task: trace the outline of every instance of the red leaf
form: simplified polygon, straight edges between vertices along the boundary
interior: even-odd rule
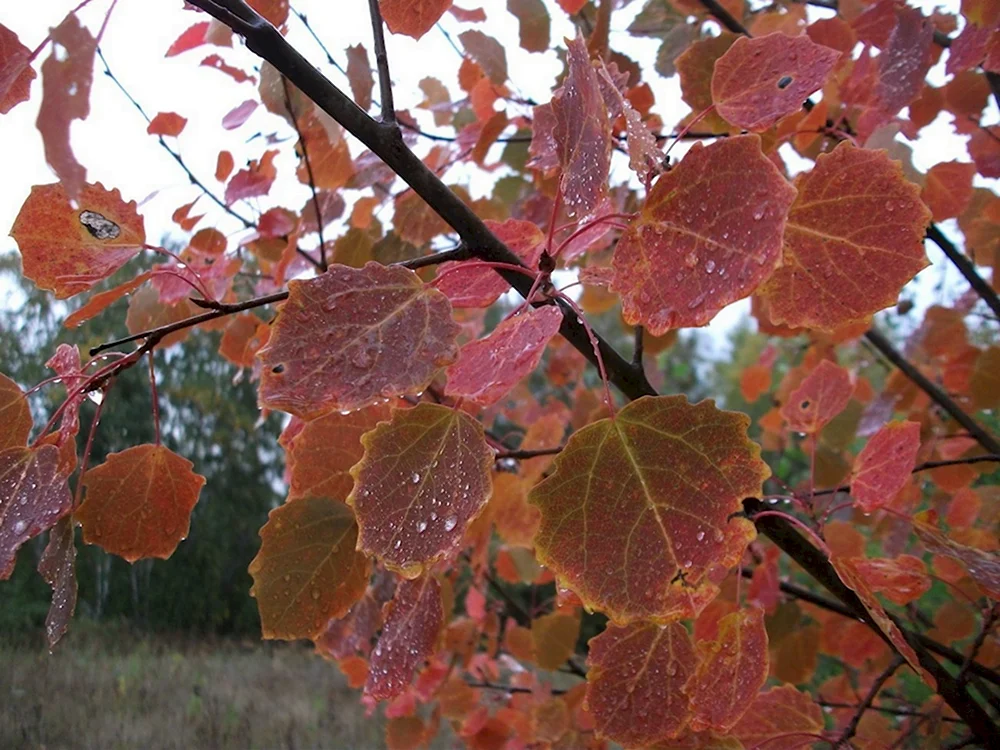
[[[708,577],[710,571],[734,566],[755,534],[753,524],[732,515],[740,511],[743,498],[757,495],[769,471],[759,457],[759,447],[746,438],[747,416],[718,410],[710,400],[691,406],[683,396],[645,397],[626,405],[614,419],[601,419],[574,433],[552,465],[549,475],[533,489],[528,500],[542,511],[542,522],[535,540],[538,561],[552,569],[562,585],[575,591],[588,607],[601,610],[617,623],[646,618],[668,621],[696,615],[718,592]]]
[[[355,485],[347,502],[355,508],[360,529],[358,548],[379,558],[386,567],[411,579],[419,576],[439,560],[448,559],[457,552],[467,529],[485,507],[492,490],[490,475],[494,454],[486,444],[482,425],[466,413],[440,405],[423,402],[411,409],[394,410],[391,418],[363,436],[364,458],[350,470]]]
[[[303,424],[293,419],[282,435],[281,442],[287,453],[287,466],[289,478],[289,500],[307,496],[323,496],[346,500],[353,488],[355,482],[349,470],[364,458],[364,448],[361,441],[363,435],[391,417],[389,405],[375,404],[347,414],[332,411]]]
[[[5,375],[0,374],[0,424],[3,428],[0,432],[0,452],[9,448],[18,448],[25,447],[33,425],[31,413],[25,394],[17,384]]]
[[[972,198],[973,190],[973,179],[977,170],[974,164],[953,161],[936,164],[928,171],[922,193],[923,200],[931,210],[933,221],[939,221],[960,216],[964,212]]]
[[[976,583],[981,586],[990,598],[1000,600],[1000,559],[994,554],[962,544],[946,536],[933,527],[920,521],[913,521],[914,530],[924,545],[932,554],[945,556],[960,563]]]
[[[212,54],[201,61],[200,65],[218,70],[233,79],[235,82],[240,83],[249,81],[252,82],[256,81],[255,77],[246,73],[242,70],[228,64],[217,54]]]
[[[69,393],[74,393],[83,383],[80,352],[76,346],[63,343],[58,346],[55,353],[44,365],[56,372],[61,379],[68,398],[68,402],[63,409],[60,425],[58,445],[67,446],[72,457],[73,464],[70,470],[75,466],[75,446],[72,439],[79,431],[79,409],[85,398],[84,393],[78,393],[70,398]]]
[[[560,7],[569,15],[574,15],[582,9],[586,3],[586,0],[557,0]]]
[[[18,104],[29,99],[31,83],[37,75],[30,65],[31,59],[31,51],[21,43],[16,33],[0,23],[0,114],[5,114]]]
[[[768,676],[768,640],[763,610],[756,607],[750,607],[725,616],[719,622],[718,638],[712,642],[699,643],[699,664],[697,674],[688,688],[693,712],[691,728],[696,731],[711,729],[728,733],[749,708]]]
[[[447,394],[486,408],[501,399],[524,377],[533,371],[539,362],[548,342],[558,331],[563,318],[561,310],[555,304],[537,308],[529,307],[523,314],[504,320],[487,337],[467,343],[460,352],[458,361],[448,368]]]
[[[234,160],[232,154],[228,151],[224,150],[219,152],[215,174],[216,181],[225,182],[231,173],[234,167]]]
[[[238,200],[265,195],[269,192],[276,176],[276,169],[273,164],[274,158],[278,155],[278,150],[267,150],[259,162],[255,160],[245,169],[239,171],[232,177],[226,187],[225,196],[226,205],[230,205]]]
[[[39,572],[52,589],[52,598],[45,622],[46,636],[50,651],[65,633],[74,613],[77,599],[77,582],[75,572],[76,550],[73,518],[64,516],[51,530],[48,542],[38,566]]]
[[[110,276],[141,250],[145,240],[143,219],[137,213],[135,201],[124,203],[117,188],[107,192],[101,184],[83,186],[77,198],[79,207],[75,209],[70,205],[70,196],[61,184],[34,186],[15,220],[11,232],[21,251],[24,274],[41,288],[53,291],[61,300],[84,291],[99,281]]]
[[[685,689],[696,670],[695,652],[690,636],[683,625],[676,623],[660,626],[646,620],[624,627],[609,624],[602,633],[590,641],[589,646],[586,702],[600,735],[629,747],[645,746],[677,737],[687,725],[690,715],[689,701]]]
[[[769,128],[783,117],[801,109],[802,102],[821,87],[841,56],[839,52],[817,44],[804,35],[792,37],[779,32],[756,38],[741,37],[716,61],[711,86],[712,96],[717,112],[729,122],[743,129],[760,132]]]
[[[270,326],[265,322],[251,313],[246,313],[233,318],[226,327],[220,342],[219,352],[222,357],[238,367],[250,368],[254,366],[256,354],[267,341],[270,331]]]
[[[533,158],[530,165],[546,171],[560,168],[560,187],[567,212],[572,217],[584,216],[597,208],[607,194],[612,140],[608,115],[597,77],[583,39],[568,40],[567,64],[569,69],[562,86],[554,94],[550,103],[534,107],[533,135],[529,151]]]
[[[383,18],[391,33],[408,35],[415,39],[419,39],[436,23],[452,4],[452,0],[380,0],[380,7]]]
[[[311,497],[288,502],[270,512],[267,523],[260,529],[261,549],[248,567],[254,583],[250,593],[258,600],[263,638],[289,640],[301,638],[315,639],[323,632],[330,619],[343,616],[363,595],[368,582],[370,566],[366,557],[356,550],[357,528],[353,513],[342,501],[319,497]]]
[[[368,110],[371,106],[374,81],[368,55],[363,45],[348,46],[346,51],[347,59],[346,74],[356,103],[362,110]]]
[[[152,119],[147,128],[147,133],[152,135],[171,136],[176,137],[182,132],[188,120],[176,113],[170,112],[160,112]]]
[[[247,0],[248,4],[271,24],[276,27],[281,27],[287,20],[289,12],[289,0]]]
[[[246,100],[239,105],[228,112],[223,118],[222,123],[222,127],[227,130],[232,130],[238,128],[246,122],[260,104],[255,100]]]
[[[879,107],[890,116],[907,105],[919,94],[931,63],[931,49],[934,27],[917,9],[898,4],[895,9],[896,22],[879,57],[879,76],[875,94]]]
[[[643,121],[641,116],[614,80],[612,71],[602,61],[598,68],[599,82],[604,92],[605,101],[612,119],[623,116],[626,126],[627,146],[630,166],[644,183],[662,170],[663,155],[659,148],[655,137]],[[613,63],[612,68],[617,69]]]
[[[770,689],[757,695],[749,709],[733,728],[731,733],[741,740],[744,747],[768,747],[774,750],[782,746],[778,738],[784,738],[793,745],[800,744],[805,745],[805,736],[809,734],[820,734],[824,728],[823,711],[808,693],[801,692],[791,685],[785,684]]]
[[[482,8],[468,9],[464,9],[457,6],[452,6],[449,11],[458,21],[468,23],[480,23],[486,21],[486,13]]]
[[[205,21],[196,23],[184,31],[171,45],[166,52],[165,57],[171,57],[209,42],[206,37],[209,30],[210,22]]]
[[[810,434],[816,433],[847,406],[854,389],[847,371],[828,360],[823,360],[802,382],[796,390],[789,396],[788,401],[781,409],[781,414],[792,431]]]
[[[930,589],[931,582],[922,559],[903,554],[895,558],[879,558],[857,557],[851,558],[851,564],[857,573],[865,580],[872,591],[883,594],[886,598],[898,605],[903,606],[918,599]]]
[[[76,16],[70,12],[59,26],[51,31],[52,53],[42,66],[43,94],[38,116],[37,125],[44,143],[46,159],[61,181],[68,197],[76,201],[86,186],[86,169],[76,161],[70,143],[70,128],[72,121],[86,119],[88,115],[96,42],[87,29],[81,26]]]
[[[435,287],[448,297],[453,307],[459,308],[474,307],[488,307],[510,288],[508,283],[492,269],[480,266],[462,270],[463,261],[442,264],[440,271],[440,280],[434,283]],[[486,220],[487,227],[530,268],[536,268],[544,247],[545,237],[535,224],[517,219],[509,219],[503,222]]]
[[[371,657],[371,666],[365,686],[365,695],[377,700],[386,700],[398,696],[410,685],[415,670],[433,654],[444,623],[444,608],[440,585],[434,576],[426,575],[416,580],[404,580],[399,586],[386,614],[384,627]]]
[[[690,44],[674,61],[674,65],[679,75],[683,101],[690,106],[696,115],[700,114],[713,107],[711,86],[715,65],[736,40],[738,36],[724,30],[719,36],[700,39]],[[715,111],[710,111],[699,120],[698,127],[714,132],[724,132],[728,130],[726,122]]]
[[[375,600],[371,593],[366,593],[350,610],[344,617],[331,619],[322,633],[315,641],[316,650],[325,657],[340,660],[354,655],[359,652],[367,657],[371,650],[372,639],[382,624],[382,603]]]
[[[91,319],[115,302],[133,292],[150,278],[152,274],[148,272],[143,272],[138,276],[123,283],[113,288],[93,295],[86,302],[67,317],[64,322],[64,326],[68,328],[76,327]]]
[[[950,75],[955,74],[976,66],[983,61],[991,35],[997,32],[968,22],[960,35],[952,39],[949,49],[949,56],[946,63],[945,72]]]
[[[819,155],[814,168],[796,178],[798,195],[790,210],[785,231],[782,263],[759,292],[766,298],[773,323],[831,331],[850,323],[861,321],[880,309],[896,304],[900,288],[927,264],[922,241],[930,215],[919,196],[919,189],[904,178],[900,164],[891,160],[884,151],[859,150],[844,141],[830,154]]]
[[[84,542],[96,545],[131,562],[150,557],[165,559],[171,555],[179,542],[187,537],[191,512],[197,502],[205,478],[193,472],[192,463],[163,446],[147,444],[133,447],[121,452],[109,454],[104,463],[87,471],[83,478],[86,494],[83,503],[73,517],[82,525]]]
[[[72,500],[65,474],[61,471],[59,450],[51,445],[43,445],[38,448],[14,447],[0,452],[0,580],[7,580],[13,572],[17,550],[25,542],[50,528],[71,510]]]
[[[907,482],[913,469],[920,446],[920,426],[917,422],[905,421],[885,425],[870,439],[857,457],[850,481],[851,493],[857,505],[866,513],[870,513],[890,503]]]
[[[696,144],[678,166],[660,176],[649,194],[639,218],[631,224],[616,246],[613,263],[615,274],[612,290],[622,293],[623,315],[627,323],[644,325],[655,336],[675,328],[707,324],[721,308],[752,293],[778,263],[786,215],[796,193],[762,152],[758,135],[723,139],[707,147]]]
[[[309,280],[289,282],[289,298],[280,311],[268,344],[259,354],[264,367],[260,389],[260,404],[308,419],[330,410],[355,410],[381,399],[421,392],[439,368],[453,362],[458,354],[455,342],[459,327],[451,318],[447,299],[439,292],[424,285],[416,274],[402,267],[386,267],[370,261],[362,270],[334,264],[326,273]]]

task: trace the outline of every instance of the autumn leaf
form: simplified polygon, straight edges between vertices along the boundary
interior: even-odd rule
[[[549,49],[550,39],[550,28],[551,20],[547,10],[542,0],[507,0],[507,10],[518,19],[520,44],[521,48],[529,52],[544,52]]]
[[[380,10],[386,25],[392,33],[408,35],[415,39],[419,39],[436,24],[440,17],[452,6],[452,0],[379,0]]]
[[[385,624],[371,656],[371,665],[365,687],[365,694],[376,700],[386,700],[396,697],[408,687],[415,671],[434,651],[444,624],[444,611],[440,584],[434,576],[426,575],[416,580],[404,580],[398,587],[385,617]]]
[[[492,37],[477,30],[468,30],[459,35],[459,39],[468,55],[478,63],[492,83],[501,87],[506,81],[508,77],[506,56],[503,46]]]
[[[768,302],[772,322],[827,331],[865,319],[880,309],[896,304],[900,288],[927,264],[922,241],[930,215],[919,196],[918,187],[904,179],[900,163],[891,161],[885,152],[856,148],[844,141],[830,154],[819,155],[814,168],[795,179],[798,195],[788,214],[781,265],[759,291]]]
[[[935,164],[928,172],[922,192],[922,198],[931,211],[933,220],[938,222],[961,215],[969,204],[973,193],[973,179],[977,170],[974,164],[962,163],[954,161]]]
[[[334,264],[327,272],[313,279],[289,282],[289,298],[280,311],[266,347],[258,355],[264,367],[259,394],[261,404],[309,419],[333,409],[345,411],[361,408],[377,400],[422,392],[438,369],[456,360],[458,325],[451,320],[448,300],[438,291],[425,286],[417,275],[406,268],[382,266],[370,261],[362,270]],[[406,361],[405,369],[397,365]]]
[[[81,194],[86,188],[86,170],[75,158],[70,143],[70,127],[73,121],[86,119],[89,114],[89,103],[95,53],[97,44],[86,28],[81,25],[75,14],[71,13],[50,34],[54,50],[42,66],[42,99],[38,114],[37,125],[42,137],[47,161],[61,181],[62,186],[70,199],[81,200]]]
[[[21,43],[16,33],[0,23],[0,114],[5,114],[18,104],[29,99],[31,83],[37,75],[31,67],[31,51]]]
[[[52,527],[71,510],[72,500],[65,473],[61,470],[59,450],[51,445],[43,445],[37,448],[13,447],[0,452],[0,580],[9,579],[12,573],[18,548],[27,541]]]
[[[624,117],[626,128],[626,141],[630,166],[644,183],[663,169],[662,164],[663,156],[651,131],[643,121],[642,117],[629,100],[614,79],[614,74],[602,61],[597,69],[609,116],[614,119],[620,116]],[[612,69],[617,67],[612,63]]]
[[[356,103],[361,109],[367,110],[371,107],[374,82],[367,52],[362,44],[349,46],[346,51],[347,61],[346,74]]]
[[[46,640],[51,651],[65,633],[73,616],[77,600],[77,581],[75,571],[76,556],[75,535],[75,523],[71,517],[65,516],[51,529],[49,539],[38,566],[39,572],[52,589],[52,598],[45,622]]]
[[[227,324],[220,341],[219,352],[222,357],[236,366],[243,368],[253,368],[258,350],[266,343],[270,333],[270,326],[265,322],[251,313],[247,313],[235,317]]]
[[[494,454],[486,444],[482,424],[463,412],[426,401],[411,409],[394,410],[390,421],[381,423],[372,431],[363,435],[364,459],[351,469],[355,487],[347,501],[355,510],[360,528],[359,549],[380,559],[386,567],[414,579],[437,561],[450,558],[460,547],[465,531],[486,505],[492,490],[490,475]]]
[[[688,631],[680,624],[657,625],[648,621],[640,621],[624,627],[611,624],[589,643],[586,703],[600,735],[629,747],[644,746],[678,737],[687,725],[691,714],[686,689],[696,670],[695,649]]]
[[[922,560],[911,555],[904,554],[893,558],[881,558],[857,557],[851,558],[851,564],[860,576],[865,579],[872,591],[882,594],[895,604],[903,606],[918,599],[930,589],[931,581]]]
[[[792,393],[781,409],[781,415],[787,422],[789,429],[801,433],[814,434],[820,430],[847,406],[854,389],[848,372],[829,360],[822,360]]]
[[[274,158],[278,155],[278,150],[267,150],[260,160],[252,160],[247,168],[241,170],[231,177],[226,187],[225,194],[225,201],[227,205],[249,198],[262,196],[268,193],[276,177],[277,172],[273,164]]]
[[[793,37],[778,32],[762,37],[739,37],[716,62],[711,83],[711,92],[716,111],[730,123],[746,130],[760,132],[768,129],[783,117],[799,110],[803,101],[820,88],[841,56],[839,52],[815,43],[804,35]]]
[[[487,337],[470,342],[460,350],[458,361],[448,368],[446,393],[482,407],[487,407],[501,399],[523,378],[536,368],[548,342],[558,331],[563,319],[562,311],[555,304],[536,308],[529,306],[522,314],[504,320]]]
[[[53,291],[60,300],[80,293],[112,274],[142,250],[145,240],[143,219],[137,213],[135,202],[124,202],[118,190],[107,191],[101,184],[83,186],[77,200],[78,208],[74,209],[70,203],[70,196],[61,184],[34,186],[15,220],[11,232],[21,252],[24,274],[41,288]]]
[[[147,128],[147,133],[152,135],[169,136],[176,137],[181,133],[187,123],[187,119],[174,112],[160,112],[151,120]]]
[[[535,542],[539,561],[553,570],[562,585],[575,591],[587,606],[605,612],[614,622],[627,623],[643,617],[665,621],[694,616],[717,592],[707,573],[734,565],[755,535],[751,522],[731,516],[741,510],[743,497],[757,496],[769,471],[759,457],[759,447],[746,438],[747,416],[718,410],[711,400],[692,405],[682,396],[644,397],[625,406],[613,419],[601,419],[574,433],[554,462],[549,476],[533,489],[528,500],[541,510],[542,520]]]
[[[976,583],[980,585],[991,598],[1000,600],[1000,557],[980,549],[963,544],[951,538],[923,521],[915,520],[912,526],[920,540],[931,553],[944,556],[959,563]]]
[[[246,122],[260,104],[256,101],[251,99],[243,102],[228,112],[223,116],[222,123],[222,127],[227,130],[233,130],[238,128]]]
[[[546,171],[559,169],[562,198],[568,214],[573,217],[582,217],[597,208],[607,194],[612,140],[608,114],[601,92],[596,71],[592,67],[585,43],[581,38],[567,40],[567,61],[569,70],[561,87],[553,95],[551,102],[534,108],[533,135],[529,151],[533,158],[529,165]]]
[[[75,310],[64,320],[63,325],[67,328],[74,328],[91,319],[106,309],[114,303],[132,293],[146,282],[152,276],[151,272],[143,272],[137,276],[115,287],[93,295],[80,307]]]
[[[580,629],[580,617],[560,612],[553,612],[532,620],[531,633],[535,663],[542,669],[551,670],[558,670],[574,653]]]
[[[10,448],[18,448],[25,447],[33,425],[30,408],[25,394],[16,383],[5,375],[0,374],[0,424],[3,428],[0,432],[0,452]]]
[[[724,30],[720,35],[697,39],[679,54],[673,62],[680,79],[680,84],[683,101],[698,115],[714,106],[711,87],[716,63],[734,43],[738,37],[734,34]],[[705,115],[699,122],[699,128],[703,127],[712,132],[726,132],[726,123],[720,115],[713,110]]]
[[[886,424],[869,440],[856,459],[850,482],[851,494],[863,512],[870,513],[890,503],[907,482],[913,469],[920,446],[920,426],[917,422],[906,421]]]
[[[723,307],[752,293],[778,264],[786,215],[796,193],[762,152],[758,135],[723,139],[707,147],[696,144],[678,166],[658,177],[637,220],[631,223],[615,248],[612,290],[621,293],[624,319],[630,324],[642,324],[655,336],[674,328],[705,325]]]
[[[779,747],[778,738],[804,737],[809,734],[818,735],[824,729],[823,711],[809,695],[788,684],[783,684],[758,694],[743,717],[734,725],[731,731],[746,747],[769,746]]]
[[[258,600],[263,638],[289,640],[318,637],[331,618],[343,616],[363,595],[368,581],[370,565],[366,557],[355,549],[358,527],[351,510],[341,501],[320,497],[311,497],[288,502],[270,512],[267,523],[260,529],[261,547],[248,569],[254,581],[250,594]]]
[[[206,479],[192,471],[193,464],[162,445],[147,444],[133,447],[121,452],[109,454],[104,463],[88,470],[82,479],[87,492],[83,503],[73,518],[83,526],[83,538],[86,543],[99,545],[106,551],[132,562],[140,559],[154,557],[165,559],[171,555],[179,542],[187,536],[191,514]]]

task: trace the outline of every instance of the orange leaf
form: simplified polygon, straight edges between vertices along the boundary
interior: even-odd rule
[[[426,728],[422,719],[418,716],[404,716],[389,719],[386,723],[386,750],[416,750],[425,744],[425,736]]]
[[[535,661],[541,669],[556,670],[566,662],[574,653],[577,639],[580,631],[580,617],[557,612],[553,612],[535,619],[532,623],[530,631]]]
[[[693,712],[691,726],[696,732],[710,728],[724,732],[730,731],[748,709],[768,677],[768,639],[764,624],[764,612],[760,608],[752,607],[729,614],[719,621],[719,636],[715,641],[699,643],[699,662],[698,671],[688,688]]]
[[[649,194],[639,218],[631,224],[615,248],[613,290],[622,293],[623,316],[629,324],[643,324],[655,336],[675,328],[705,325],[726,305],[750,295],[778,263],[786,214],[796,195],[773,164],[763,155],[758,135],[723,139],[707,147],[696,144],[677,167],[660,176]]]
[[[37,75],[30,65],[31,59],[31,51],[21,43],[16,33],[0,23],[0,114],[5,114],[18,104],[29,99],[31,83]]]
[[[732,729],[732,733],[747,747],[765,746],[775,748],[781,747],[778,738],[786,737],[790,742],[803,744],[803,737],[808,734],[820,734],[824,728],[823,712],[810,695],[799,691],[793,685],[784,684],[770,689],[757,695],[749,709]]]
[[[416,39],[420,39],[436,23],[452,4],[452,0],[380,0],[379,4],[384,21],[391,32],[395,34],[404,34]]]
[[[931,583],[922,560],[906,554],[893,558],[877,558],[859,557],[851,558],[851,563],[858,574],[864,578],[874,592],[882,594],[895,604],[902,606],[918,599],[929,590]]]
[[[3,428],[0,432],[0,452],[9,448],[20,448],[25,447],[33,425],[32,417],[25,393],[20,388],[13,380],[0,373],[0,424]]]
[[[0,451],[0,580],[7,580],[13,572],[17,550],[22,544],[52,527],[71,510],[72,502],[66,475],[60,468],[60,451],[52,445],[43,445],[37,448],[15,447]]]
[[[291,501],[271,511],[267,522],[261,529],[261,549],[248,568],[254,580],[251,594],[257,598],[264,638],[288,640],[317,637],[331,618],[343,616],[362,596],[368,581],[370,566],[366,557],[356,550],[357,524],[349,507],[337,500],[319,497]]]
[[[675,58],[674,65],[679,76],[683,100],[697,115],[713,107],[711,84],[716,63],[727,51],[737,39],[736,35],[724,30],[719,36],[700,39],[690,44]],[[728,129],[727,124],[718,113],[711,111],[700,120],[698,127],[714,132],[724,132]]]
[[[152,274],[148,271],[111,289],[95,294],[89,298],[85,304],[78,308],[65,319],[64,326],[68,328],[76,327],[91,319],[115,302],[133,292],[150,278]]]
[[[251,313],[235,316],[227,325],[220,342],[219,352],[222,356],[237,367],[252,368],[255,362],[255,355],[266,342],[270,332],[270,326],[265,322]]]
[[[930,215],[920,198],[917,186],[905,180],[900,164],[891,160],[885,152],[856,148],[843,141],[833,152],[819,156],[813,169],[797,177],[798,195],[787,218],[782,264],[761,289],[774,323],[831,331],[846,324],[859,321],[882,309],[896,304],[900,288],[927,264],[922,241]]]
[[[420,392],[428,385],[438,368],[454,361],[458,352],[455,342],[459,327],[450,317],[450,305],[441,293],[424,285],[415,273],[402,267],[387,267],[370,261],[362,270],[334,264],[327,272],[313,279],[289,282],[289,300],[281,307],[268,344],[258,355],[265,368],[260,385],[260,404],[308,419],[333,409],[348,410],[360,408],[381,399]]]
[[[176,113],[170,112],[160,112],[151,120],[147,128],[147,133],[152,135],[169,136],[176,137],[182,132],[188,120]]]
[[[228,151],[224,150],[219,152],[215,174],[216,181],[225,182],[231,173],[234,167],[234,160],[232,154]]]
[[[350,46],[346,49],[347,61],[346,74],[356,103],[362,110],[367,110],[371,107],[374,82],[367,52],[362,44]]]
[[[815,43],[807,35],[789,36],[782,33],[753,38],[741,37],[716,61],[711,84],[712,98],[718,113],[730,123],[746,130],[761,132],[768,129],[780,119],[801,109],[802,102],[821,87],[841,56],[839,52]]]
[[[355,483],[347,502],[355,508],[360,528],[359,549],[378,557],[385,566],[409,578],[415,578],[437,561],[450,558],[459,548],[467,528],[485,507],[492,490],[490,474],[494,453],[486,444],[482,425],[464,412],[424,401],[412,409],[394,410],[390,419],[363,436],[364,458],[350,470]]]
[[[61,184],[33,186],[15,221],[11,233],[17,242],[22,255],[24,274],[41,288],[53,291],[60,300],[75,295],[89,288],[95,283],[111,275],[141,250],[145,240],[143,219],[137,213],[135,202],[124,203],[117,188],[107,192],[101,184],[83,185],[77,199],[79,207],[75,209],[70,205],[70,197]]]
[[[973,178],[976,173],[976,165],[953,161],[936,164],[928,171],[922,193],[922,198],[930,209],[934,221],[941,221],[961,215],[965,210],[971,200],[973,192]]]
[[[944,556],[961,564],[976,583],[993,599],[1000,599],[1000,559],[997,555],[986,552],[980,549],[962,544],[950,538],[931,526],[920,521],[914,521],[913,528],[923,544],[932,554]]]
[[[857,457],[850,481],[851,493],[856,503],[864,512],[869,513],[890,503],[907,482],[913,469],[920,446],[920,425],[915,422],[906,421],[885,425],[871,438]]]
[[[542,522],[535,541],[539,562],[551,568],[562,585],[575,591],[589,608],[600,609],[619,624],[643,618],[668,621],[696,615],[718,592],[706,574],[717,568],[727,569],[737,562],[756,533],[748,520],[730,517],[741,510],[743,498],[758,495],[769,470],[759,457],[760,448],[746,438],[747,416],[718,410],[711,400],[692,405],[682,396],[644,397],[625,406],[614,419],[601,419],[574,433],[554,462],[550,475],[533,489],[528,500],[542,511]]]
[[[790,430],[814,435],[847,406],[854,389],[847,371],[828,360],[822,360],[818,366],[809,374],[789,397],[787,403],[781,408],[781,415],[787,422]]]
[[[600,735],[630,747],[648,745],[678,736],[688,724],[690,714],[689,701],[685,690],[696,669],[695,651],[690,636],[684,626],[676,622],[662,627],[644,620],[623,628],[610,624],[602,633],[590,641],[589,647],[586,703]]]
[[[188,533],[191,512],[197,502],[205,478],[192,471],[192,463],[161,445],[148,444],[133,447],[121,452],[109,454],[104,463],[87,471],[83,478],[86,493],[84,502],[74,515],[75,520],[82,525],[84,542],[96,545],[131,562],[149,557],[168,558]]]

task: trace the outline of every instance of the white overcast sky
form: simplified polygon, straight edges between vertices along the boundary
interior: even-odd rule
[[[114,73],[151,116],[160,111],[174,111],[188,118],[186,130],[172,143],[200,179],[219,196],[224,189],[213,177],[217,153],[224,148],[233,152],[238,167],[264,150],[263,139],[246,141],[256,133],[289,133],[281,121],[260,107],[241,129],[226,132],[219,125],[224,114],[245,100],[255,98],[255,83],[236,84],[221,73],[197,65],[205,55],[218,51],[227,61],[249,71],[260,62],[237,42],[232,50],[204,47],[167,59],[163,54],[182,31],[208,16],[183,9],[182,0],[119,0],[101,45]],[[148,136],[141,116],[107,78],[99,61],[95,70],[89,119],[73,124],[72,142],[78,160],[87,168],[88,181],[119,188],[125,198],[140,201],[149,242],[158,243],[165,233],[179,234],[169,218],[174,209],[199,194],[153,136]],[[17,247],[7,232],[32,185],[53,182],[54,175],[45,163],[40,136],[35,126],[40,95],[40,77],[33,82],[32,99],[0,118],[5,167],[0,193],[0,253]],[[457,73],[460,57],[438,30],[433,29],[420,41],[388,34],[387,41],[397,109],[412,108],[423,98],[416,84],[425,76],[438,77],[458,99]],[[456,4],[466,8],[484,7],[489,21],[477,27],[504,43],[512,85],[521,93],[544,103],[561,68],[554,53],[532,54],[518,48],[517,20],[506,11],[506,0],[462,0]],[[347,45],[362,43],[373,57],[366,0],[299,0],[292,5],[308,15],[312,26],[341,65]],[[689,111],[680,99],[678,81],[662,79],[650,70],[658,42],[621,34],[644,2],[636,0],[613,18],[612,45],[649,67],[659,113],[669,127]],[[0,22],[15,31],[26,46],[33,49],[51,26],[56,25],[79,0],[36,0],[30,3],[0,2]],[[935,163],[955,159],[968,161],[962,139],[951,132],[948,115],[943,115],[923,132],[913,160],[923,172]],[[300,208],[310,193],[294,179],[294,155],[286,146],[278,159],[279,181],[258,207],[277,205]],[[347,89],[346,80],[332,67],[297,18],[290,15],[288,39],[337,84]],[[937,287],[943,273],[948,282],[957,281],[956,271],[947,268],[936,248],[928,248],[933,267],[921,273],[915,294],[921,306],[939,300]],[[201,226],[217,226],[225,232],[237,232],[242,227],[204,198],[198,206],[209,213]],[[553,0],[546,0],[552,16],[552,40],[573,34],[573,26]],[[724,311],[710,328],[722,332],[734,324],[749,309],[744,301]],[[80,16],[95,33],[111,0],[95,0]],[[920,4],[926,14],[935,6],[957,11],[958,0],[938,4],[926,0]],[[462,29],[450,14],[445,14],[441,24],[455,36]],[[475,179],[471,189],[477,195],[489,190],[489,179]],[[931,73],[935,84],[943,83],[943,61]],[[946,282],[945,295],[961,292],[962,286]],[[990,123],[1000,119],[991,101]],[[623,163],[616,164],[616,176],[624,177]],[[49,54],[45,50],[35,67]]]

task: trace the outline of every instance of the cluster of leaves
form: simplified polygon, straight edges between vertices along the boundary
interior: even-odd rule
[[[692,115],[668,133],[644,68],[609,42],[617,2],[509,0],[506,9],[462,9],[445,0],[383,0],[371,3],[376,71],[360,43],[346,50],[351,99],[302,60],[286,41],[290,5],[272,0],[191,0],[190,9],[206,12],[168,48],[167,57],[215,46],[202,63],[258,90],[220,123],[236,130],[262,106],[291,130],[308,199],[299,211],[276,205],[248,220],[243,202],[268,195],[279,176],[272,147],[237,171],[230,151],[219,153],[215,174],[222,197],[200,182],[171,144],[187,124],[176,112],[149,117],[149,130],[203,191],[172,216],[190,242],[179,255],[147,243],[137,205],[87,177],[69,145],[70,123],[86,117],[98,41],[78,18],[87,0],[32,51],[0,27],[0,112],[31,97],[37,57],[45,50],[38,127],[58,183],[33,187],[13,226],[27,278],[62,299],[82,294],[147,250],[168,260],[86,300],[65,321],[73,327],[129,295],[128,337],[95,348],[86,362],[75,347],[61,345],[48,363],[67,396],[36,434],[24,390],[0,376],[0,576],[9,577],[20,545],[47,530],[50,537],[39,570],[54,590],[47,632],[53,645],[66,629],[75,604],[75,534],[127,560],[169,556],[186,534],[204,479],[157,438],[87,466],[92,433],[77,456],[80,408],[88,394],[107,396],[118,374],[199,327],[224,327],[219,353],[257,381],[260,407],[290,414],[282,435],[290,493],[261,530],[261,548],[250,568],[265,638],[310,639],[349,676],[371,708],[385,700],[390,748],[417,747],[432,738],[445,719],[472,748],[695,747],[919,746],[942,741],[996,743],[1000,645],[993,630],[1000,593],[996,493],[978,481],[1000,461],[998,439],[973,415],[1000,407],[995,326],[970,341],[968,322],[981,301],[1000,315],[996,292],[976,266],[1000,264],[999,200],[973,178],[1000,176],[1000,137],[981,117],[1000,70],[997,4],[971,0],[958,19],[883,0],[810,13],[804,4],[649,0],[633,20],[630,34],[662,39],[655,72],[676,76]],[[681,328],[706,325],[726,305],[750,297],[760,332],[803,342],[795,364],[775,378],[773,345],[741,377],[743,398],[774,404],[752,428],[748,416],[654,391],[655,359]],[[461,28],[460,99],[435,78],[424,78],[418,112],[395,108],[382,29],[420,39],[447,13]],[[871,324],[925,265],[925,232],[940,245],[973,287],[954,307],[931,307],[904,358]],[[513,89],[504,46],[482,30],[491,13],[516,15],[525,51],[549,51],[551,14],[573,18],[578,35],[565,41],[565,72],[547,104],[528,102]],[[969,140],[970,163],[948,162],[917,174],[897,133],[912,140],[943,111]],[[588,316],[619,307],[622,324],[636,333],[631,363],[595,332]],[[899,368],[878,384],[860,367],[862,337]],[[476,200],[454,178],[472,168],[499,173],[492,196]],[[225,60],[235,32],[265,61],[256,75]],[[586,669],[575,657],[585,612],[601,612],[609,624],[586,644]],[[246,227],[235,239],[208,225],[203,196]],[[487,317],[511,286],[526,299],[487,332]],[[586,290],[578,302],[553,285],[555,269],[573,270]],[[954,218],[964,235],[964,255],[930,222]],[[926,75],[947,46],[948,85],[933,87]],[[698,141],[674,164],[661,146],[684,139]],[[542,395],[524,381],[543,361],[548,390]],[[808,457],[806,473],[778,471],[795,454]],[[240,273],[255,279],[254,298],[236,291]],[[620,153],[629,173],[612,185],[612,166]],[[790,180],[789,156],[811,165]],[[596,364],[602,384],[585,377],[586,359]]]

